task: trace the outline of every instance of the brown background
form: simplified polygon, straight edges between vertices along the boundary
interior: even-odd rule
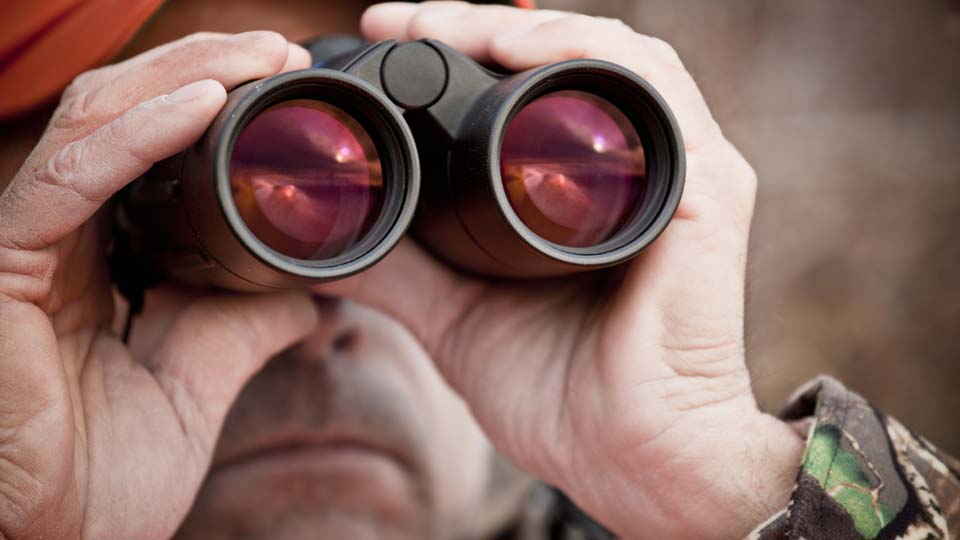
[[[641,32],[663,38],[673,44],[701,86],[725,133],[740,147],[760,177],[757,212],[752,234],[748,300],[748,357],[761,405],[775,410],[796,386],[817,373],[830,373],[953,454],[960,453],[960,3],[935,0],[540,0],[540,6],[621,18]]]

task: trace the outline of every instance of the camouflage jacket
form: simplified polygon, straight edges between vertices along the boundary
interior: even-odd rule
[[[789,505],[751,533],[746,540],[960,540],[960,464],[892,418],[873,408],[860,396],[848,390],[832,378],[822,376],[800,389],[781,414],[782,419],[809,424],[806,449]],[[580,512],[560,493],[542,489],[526,516],[497,540],[602,540],[614,537]]]

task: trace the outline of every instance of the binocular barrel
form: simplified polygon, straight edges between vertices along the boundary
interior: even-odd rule
[[[196,146],[159,164],[124,190],[118,212],[118,239],[125,243],[123,251],[158,276],[240,290],[298,287],[351,275],[376,263],[396,245],[411,224],[415,239],[440,259],[466,272],[505,277],[551,276],[611,266],[634,257],[666,228],[679,202],[684,178],[683,142],[675,121],[663,98],[639,76],[615,64],[594,60],[567,61],[513,74],[494,73],[438,41],[364,43],[350,38],[327,38],[310,46],[318,66],[245,84],[230,92],[226,105]]]

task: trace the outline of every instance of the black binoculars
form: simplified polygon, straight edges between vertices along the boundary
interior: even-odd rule
[[[357,38],[333,37],[311,44],[315,67],[248,83],[230,92],[226,105],[196,145],[157,165],[123,191],[118,208],[118,233],[128,244],[126,252],[166,278],[242,290],[300,287],[353,274],[373,265],[393,248],[411,224],[414,238],[437,257],[462,270],[490,276],[523,277],[552,276],[616,265],[636,255],[664,230],[676,210],[683,187],[685,163],[682,137],[666,102],[645,80],[623,67],[597,60],[570,60],[518,73],[502,73],[481,65],[438,41],[365,43]]]

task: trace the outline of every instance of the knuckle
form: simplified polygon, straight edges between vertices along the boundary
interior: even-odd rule
[[[418,39],[434,35],[443,28],[443,24],[442,19],[450,13],[451,4],[444,2],[436,2],[426,6],[411,17],[407,27],[407,31],[411,38]]]
[[[679,55],[672,45],[660,38],[651,36],[644,36],[647,47],[659,58],[666,64],[676,66],[682,66],[682,62]]]
[[[608,30],[619,31],[625,31],[632,32],[634,31],[626,22],[621,19],[617,18],[603,17],[596,17],[596,19],[605,26]]]
[[[571,31],[581,33],[585,33],[589,34],[596,30],[599,25],[600,27],[600,19],[593,17],[577,13],[571,13],[560,20],[560,25],[561,24]]]
[[[242,52],[262,71],[278,71],[286,60],[288,51],[288,43],[285,37],[274,31],[259,31],[252,34],[249,44]],[[219,44],[209,41],[212,48],[219,48]],[[216,60],[220,55],[214,52],[213,59]]]
[[[84,144],[79,140],[69,143],[51,156],[46,165],[37,172],[37,182],[59,189],[71,191],[82,199],[92,202],[98,202],[90,195],[77,188],[76,172],[85,158]]]
[[[74,171],[79,165],[83,158],[83,152],[82,145],[77,142],[71,142],[52,155],[44,168],[42,168],[39,174],[39,179],[42,183],[59,187],[70,184],[70,179]]]
[[[82,72],[74,78],[66,88],[62,95],[62,99],[66,100],[85,93],[94,87],[94,82],[102,72],[102,68]]]
[[[72,91],[70,95],[64,94],[50,127],[66,130],[88,129],[92,125],[99,121],[97,107],[98,90],[85,85]]]

